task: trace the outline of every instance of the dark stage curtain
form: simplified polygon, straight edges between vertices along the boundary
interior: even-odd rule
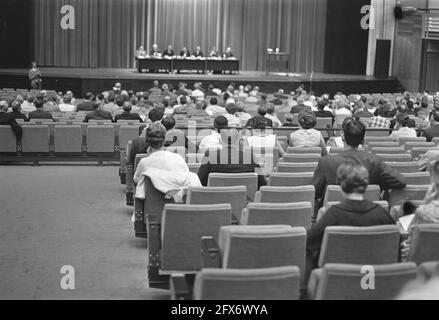
[[[227,46],[231,46],[235,55],[241,62],[241,70],[265,70],[265,57],[266,47],[290,52],[290,72],[300,72],[323,71],[325,29],[326,21],[326,0],[35,0],[35,57],[40,65],[49,66],[78,67],[133,68],[135,50],[142,43],[148,50],[155,41],[162,51],[170,43],[178,53],[184,45],[191,51],[199,44],[206,55],[214,45],[222,52]],[[62,30],[60,26],[61,14],[61,5],[71,4],[76,10],[76,30]]]

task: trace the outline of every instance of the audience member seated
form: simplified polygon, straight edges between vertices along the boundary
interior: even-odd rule
[[[77,105],[77,111],[93,111],[94,109],[94,101],[93,103],[94,98],[93,94],[91,92],[87,92],[84,96],[85,101],[82,102]]]
[[[332,118],[332,126],[334,123],[334,116],[332,112],[330,111],[325,110],[325,106],[326,108],[328,105],[328,100],[325,99],[321,97],[317,99],[317,109],[319,110],[315,111],[315,113],[316,117],[323,118]]]
[[[179,114],[186,115],[192,108],[187,103],[187,97],[185,96],[180,96],[177,98],[177,102],[178,104],[173,107],[174,113],[175,114]]]
[[[217,98],[213,97],[210,100],[208,105],[205,110],[207,114],[211,116],[212,117],[216,117],[220,115],[224,115],[227,113],[226,109],[218,105]]]
[[[6,101],[2,100],[1,102],[0,100],[0,125],[9,125],[14,132],[16,136],[20,139],[22,134],[22,129],[20,125],[18,125],[18,124],[11,114],[7,112],[8,107],[8,103]]]
[[[316,122],[316,118],[315,113],[309,110],[305,110],[299,113],[299,123],[300,129],[295,131],[291,133],[290,138],[290,145],[293,147],[321,147],[323,156],[327,154],[327,151],[325,141],[320,131],[314,129]]]
[[[30,112],[28,118],[30,119],[28,120],[35,119],[46,119],[54,121],[52,114],[43,110],[44,101],[39,99],[38,98],[35,102],[36,111]]]
[[[283,127],[298,127],[298,124],[295,122],[294,115],[289,113],[285,115],[285,121],[282,126]]]
[[[184,146],[188,153],[196,153],[198,150],[198,146],[189,141],[189,140],[182,130],[175,128],[176,123],[174,118],[171,116],[166,116],[161,120],[161,124],[165,127],[166,130],[165,147],[169,147],[173,146],[176,147],[180,146]]]
[[[194,89],[191,93],[191,97],[194,99],[200,99],[198,98],[204,99],[205,94],[204,93],[202,90],[201,84],[200,82],[196,82],[193,87]]]
[[[211,84],[209,85],[208,86],[208,90],[206,92],[206,96],[218,96],[218,94],[215,89],[215,86]]]
[[[275,113],[275,105],[270,103],[268,103],[267,106],[267,112],[265,116],[268,119],[272,121],[272,124],[273,128],[277,128],[281,126],[282,124],[281,122]]]
[[[35,107],[34,102],[35,98],[33,94],[28,93],[27,95],[26,93],[25,99],[21,104],[22,112],[28,113],[36,110]]]
[[[26,116],[26,115],[21,112],[21,105],[19,101],[15,101],[13,102],[12,103],[12,108],[11,117],[16,120],[19,119],[23,119],[21,120],[27,121],[28,120]]]
[[[72,103],[72,97],[68,94],[67,93],[64,95],[63,102],[63,103],[58,105],[59,110],[62,112],[71,112],[75,111],[76,108],[75,107]]]
[[[251,91],[248,96],[245,100],[246,103],[252,104],[256,104],[258,102],[257,93],[256,91]]]
[[[245,111],[244,105],[241,101],[236,104],[236,111],[235,116],[239,119],[241,126],[245,126],[248,121],[251,117],[251,115]]]
[[[272,153],[276,146],[279,150],[279,155],[282,156],[285,152],[282,146],[278,140],[275,134],[273,134],[270,127],[268,133],[265,119],[266,120],[269,120],[264,117],[260,117],[252,121],[250,128],[252,131],[251,135],[246,137],[243,141],[245,145],[253,149],[262,151]]]
[[[87,113],[83,121],[85,122],[89,122],[89,120],[109,120],[113,121],[112,115],[110,112],[102,110],[101,107],[101,103],[99,102],[95,102],[94,105],[94,111]]]
[[[320,209],[321,218],[311,228],[307,235],[307,250],[308,254],[314,257],[318,257],[326,226],[367,226],[395,224],[393,219],[383,207],[363,198],[370,180],[368,170],[364,167],[357,164],[349,163],[339,165],[337,172],[337,183],[341,186],[342,194],[345,200],[338,204],[332,206],[324,212],[324,208]]]
[[[149,94],[152,95],[161,95],[162,91],[159,86],[159,82],[158,80],[154,80],[153,83],[153,87],[148,90]]]
[[[139,120],[139,122],[143,122],[139,114],[135,113],[131,113],[132,107],[132,106],[131,102],[127,101],[126,100],[123,104],[123,113],[115,116],[115,122],[117,122],[119,120]]]
[[[223,128],[224,129],[228,128],[228,121],[226,117],[222,116],[219,116],[214,119],[214,130],[212,130],[211,134],[204,137],[203,138],[200,143],[199,146],[200,151],[205,152],[205,150],[209,149],[210,148],[222,148],[222,142],[220,132]]]
[[[403,189],[406,185],[405,177],[401,175],[398,171],[388,166],[376,155],[358,150],[359,146],[363,143],[366,130],[365,126],[358,120],[349,116],[343,121],[342,128],[342,136],[345,146],[345,151],[336,155],[329,155],[321,158],[312,180],[312,183],[315,187],[315,193],[316,199],[323,199],[327,185],[333,185],[337,183],[336,173],[339,166],[344,163],[355,163],[363,166],[369,171],[369,184],[379,184],[382,190],[397,189]]]
[[[310,107],[307,106],[302,103],[300,103],[298,104],[293,106],[290,111],[291,114],[297,114],[304,110],[310,110]]]
[[[369,128],[389,128],[390,126],[390,121],[386,118],[389,118],[390,109],[387,105],[383,105],[378,108],[375,112],[376,116],[372,117],[368,125]]]
[[[238,108],[236,104],[234,103],[227,103],[226,105],[226,109],[227,113],[223,116],[227,118],[229,127],[240,127],[241,125],[240,119],[236,116],[236,115]]]
[[[146,128],[142,132],[140,136],[132,140],[132,145],[128,161],[129,164],[134,164],[136,155],[139,154],[143,154],[147,153],[148,145],[146,139],[146,131],[149,126],[157,121],[161,121],[164,115],[164,112],[162,108],[153,108],[148,114],[149,121]]]
[[[434,137],[439,137],[439,110],[436,110],[432,112],[431,122],[431,126],[423,131],[423,136],[425,136],[427,141],[430,142],[431,142]]]
[[[195,108],[192,109],[187,112],[186,117],[190,118],[194,116],[195,117],[208,117],[209,115],[205,110],[206,106],[205,102],[201,99],[197,98],[195,102]]]
[[[336,115],[344,115],[351,116],[352,114],[351,108],[349,103],[344,99],[335,100],[334,98],[335,102],[335,107],[336,107],[335,111]]]
[[[149,93],[147,92],[143,92],[143,93],[140,97],[140,101],[139,99],[138,104],[139,108],[144,108],[148,109],[155,106],[154,105],[153,102],[149,100]]]
[[[373,116],[374,115],[367,110],[365,110],[365,108],[364,103],[361,101],[357,101],[356,105],[355,106],[355,110],[356,110],[353,116],[357,118],[357,119],[364,118],[372,118]]]
[[[166,133],[165,127],[161,123],[157,122],[150,125],[146,131],[146,140],[148,145],[147,156],[140,161],[135,172],[133,179],[136,184],[136,198],[145,198],[144,176],[148,176],[151,180],[156,189],[166,194],[166,197],[173,198],[175,202],[183,202],[185,193],[188,187],[197,187],[201,185],[197,175],[189,171],[188,165],[182,156],[173,152],[164,150],[164,145]]]
[[[399,113],[397,117],[397,122],[399,126],[399,129],[395,131],[395,130],[391,133],[390,138],[395,141],[397,141],[402,137],[417,137],[417,134],[415,129],[414,128],[410,128],[408,127],[408,123],[410,120],[409,116],[407,114]]]
[[[251,151],[244,151],[239,141],[240,139],[240,135],[237,129],[232,128],[230,129],[221,129],[219,133],[221,146],[220,148],[206,150],[203,160],[198,172],[198,175],[202,185],[207,186],[209,174],[213,172],[222,173],[235,173],[254,172],[258,173],[258,187],[266,184],[265,178],[260,169],[260,167]]]
[[[254,128],[257,123],[263,122],[265,125],[265,127],[271,127],[272,129],[273,125],[272,120],[269,119],[264,116],[267,114],[267,107],[264,105],[262,105],[258,107],[258,114],[256,114],[256,115],[247,121],[246,127],[249,127]]]

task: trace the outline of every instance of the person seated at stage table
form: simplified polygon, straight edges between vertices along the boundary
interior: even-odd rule
[[[187,48],[185,47],[184,46],[180,53],[180,56],[185,58],[189,58],[191,55]]]
[[[216,116],[224,115],[227,113],[226,109],[218,105],[217,98],[213,97],[211,97],[208,105],[205,110],[207,114],[213,117],[218,117]]]
[[[201,165],[198,171],[198,176],[203,186],[207,186],[209,174],[212,173],[235,173],[256,172],[258,175],[258,188],[267,184],[259,164],[254,154],[249,150],[244,150],[240,142],[240,134],[238,130],[233,128],[225,129],[219,129],[218,138],[219,136],[219,147],[206,149]]]
[[[406,114],[401,113],[397,115],[397,122],[399,125],[399,129],[395,130],[391,133],[390,138],[395,141],[397,141],[402,137],[417,137],[417,133],[415,129],[413,128],[409,128],[408,125],[410,119],[408,115]]]
[[[173,57],[174,55],[174,51],[172,47],[172,45],[168,45],[167,49],[163,52],[163,57]]]
[[[364,199],[364,193],[366,192],[368,184],[372,184],[372,180],[367,169],[359,164],[353,163],[343,163],[337,169],[336,174],[337,184],[341,185],[342,194],[345,200],[338,204],[333,205],[328,210],[322,209],[319,213],[320,219],[317,220],[316,224],[312,226],[307,235],[307,253],[310,262],[313,261],[313,269],[316,265],[315,261],[318,256],[326,227],[331,226],[364,226],[387,225],[394,225],[395,222],[388,212],[380,205]]]
[[[72,97],[68,94],[67,93],[64,95],[63,102],[63,103],[58,106],[60,111],[63,112],[72,112],[76,110],[76,108],[73,104],[72,101]]]
[[[195,101],[195,108],[192,109],[187,112],[186,116],[187,118],[196,117],[208,117],[209,115],[205,110],[206,106],[207,106],[203,99],[197,98]]]
[[[87,114],[84,119],[83,122],[89,122],[89,120],[109,120],[113,121],[113,118],[111,113],[107,111],[102,110],[101,105],[102,104],[98,101],[97,100],[94,104],[94,111],[87,113]]]
[[[6,112],[9,106],[7,102],[8,101],[3,100],[1,101],[0,102],[0,125],[9,125],[14,132],[16,136],[16,137],[20,139],[22,135],[22,128],[16,121],[11,114],[11,113]]]
[[[328,100],[322,97],[321,97],[317,99],[317,111],[314,112],[317,118],[331,118],[332,120],[332,125],[334,124],[335,118],[332,112],[324,109],[328,106]]]
[[[222,54],[222,58],[225,59],[235,58],[234,57],[234,56],[232,52],[231,47],[227,47],[225,52]]]
[[[137,51],[136,54],[138,58],[145,58],[147,54],[145,49],[144,48],[142,44]]]
[[[258,114],[256,114],[256,115],[247,121],[246,127],[250,127],[252,128],[254,127],[256,123],[263,122],[265,123],[265,127],[269,127],[272,128],[273,126],[272,120],[269,119],[264,116],[267,114],[267,106],[265,105],[260,105],[258,108]]]
[[[94,104],[93,99],[94,101],[94,95],[90,92],[88,92],[84,94],[85,101],[77,105],[77,111],[93,111],[94,109]]]
[[[132,106],[131,102],[127,101],[123,102],[123,113],[119,114],[115,116],[115,122],[118,122],[118,120],[138,120],[139,122],[143,122],[139,114],[135,113],[131,113],[132,107]]]
[[[161,56],[161,54],[158,48],[157,44],[153,44],[152,47],[151,51],[150,52],[150,56],[156,58],[160,58]]]
[[[203,57],[203,52],[201,50],[200,46],[197,46],[194,52],[193,53],[194,56],[197,57]]]
[[[217,51],[215,46],[213,46],[212,49],[209,54],[209,57],[219,57],[218,51]]]
[[[16,119],[21,119],[25,121],[28,121],[26,115],[21,112],[21,103],[18,101],[13,101],[12,104],[12,111],[10,114],[13,119],[18,120]]]
[[[46,119],[54,121],[52,114],[43,110],[44,102],[43,100],[39,99],[38,98],[35,102],[35,104],[36,110],[30,113],[29,112],[28,118],[29,120],[34,119]]]
[[[326,155],[327,151],[325,141],[320,131],[314,129],[317,121],[315,114],[310,110],[305,110],[300,113],[299,112],[298,121],[300,129],[295,131],[291,133],[290,138],[290,145],[293,147],[320,147],[322,150],[322,155]]]

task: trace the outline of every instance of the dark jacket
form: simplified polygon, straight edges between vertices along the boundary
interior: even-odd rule
[[[139,122],[142,122],[142,120],[138,113],[132,113],[124,111],[123,113],[115,116],[115,122],[117,122],[119,120],[139,120]]]
[[[370,118],[374,116],[373,114],[368,111],[363,110],[363,111],[356,112],[353,116],[358,119],[363,118]]]
[[[0,125],[9,125],[14,132],[17,137],[17,138],[21,138],[22,134],[22,129],[21,127],[11,115],[11,113],[1,112],[0,113]]]
[[[28,120],[25,114],[24,114],[20,112],[14,111],[10,113],[10,116],[14,119],[22,119],[26,121],[28,121]]]
[[[200,166],[198,173],[200,181],[203,186],[207,186],[209,174],[213,172],[222,173],[233,173],[258,172],[258,189],[261,185],[266,185],[266,181],[261,171],[259,172],[260,165],[255,160],[254,155],[249,151],[245,151],[241,148],[236,148],[232,146],[226,147],[221,150],[207,150]]]
[[[308,106],[301,104],[294,106],[290,109],[290,113],[293,114],[300,113],[301,111],[311,109]]]
[[[439,124],[435,124],[437,125],[434,125],[429,128],[425,129],[423,134],[426,138],[427,142],[431,142],[434,137],[439,137]]]
[[[346,200],[338,204],[331,206],[321,218],[309,231],[307,235],[307,251],[313,251],[320,250],[321,245],[325,229],[328,226],[367,226],[382,225],[395,224],[394,220],[384,208],[380,205],[367,200]]]
[[[94,103],[91,101],[85,101],[77,105],[77,111],[94,111]]]
[[[324,110],[319,110],[314,112],[316,116],[316,117],[321,118],[332,118],[332,124],[334,124],[334,116],[332,112]]]
[[[44,111],[42,109],[38,109],[34,111],[29,113],[29,120],[32,119],[48,119],[54,121],[52,114],[50,112]]]
[[[364,166],[369,171],[369,184],[378,184],[383,190],[394,189],[403,189],[406,185],[406,179],[396,170],[386,165],[380,158],[373,154],[360,151],[351,150],[335,155],[325,156],[320,159],[318,166],[313,176],[312,183],[315,187],[315,195],[316,199],[322,199],[324,195],[327,185],[333,185],[337,184],[336,181],[337,170],[340,164],[345,163],[352,163]]]
[[[132,140],[131,150],[129,156],[128,163],[134,165],[135,159],[137,154],[143,154],[147,153],[148,146],[144,137],[138,137]],[[135,167],[134,170],[135,172]]]
[[[93,111],[87,114],[84,120],[84,122],[88,122],[90,120],[113,120],[110,112],[101,110],[95,110],[97,111]]]

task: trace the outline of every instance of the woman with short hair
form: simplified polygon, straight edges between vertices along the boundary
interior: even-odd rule
[[[316,124],[317,120],[315,113],[309,110],[304,110],[299,113],[298,120],[299,125],[300,129],[291,133],[290,138],[290,145],[293,147],[321,147],[323,156],[327,154],[327,151],[324,139],[322,135],[318,130],[314,129]]]

